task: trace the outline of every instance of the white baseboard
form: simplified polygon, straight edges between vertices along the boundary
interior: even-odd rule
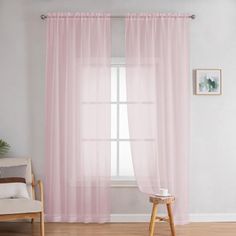
[[[236,222],[236,213],[216,214],[218,213],[214,214],[213,213],[211,214],[190,214],[190,222]],[[149,222],[150,220],[150,214],[111,214],[111,222],[116,222],[114,223],[123,222]]]
[[[236,222],[236,213],[212,213],[206,214],[208,213],[204,214],[190,214],[190,222]],[[140,222],[149,222],[150,220],[150,214],[111,214],[111,222],[114,223],[122,223],[135,222],[133,223]],[[165,216],[162,214],[160,214],[160,216]],[[38,222],[38,219],[36,219],[36,222]]]
[[[236,222],[236,213],[228,213],[224,214],[218,213],[212,214],[214,213],[210,214],[190,214],[190,222]],[[131,222],[129,223],[135,222],[133,223],[144,222],[149,222],[150,220],[150,214],[111,214],[111,223],[126,223]],[[39,219],[37,218],[36,217],[35,222],[39,222]],[[160,214],[160,216],[165,216],[162,214]],[[14,222],[20,222],[18,221],[11,221]],[[31,221],[27,220],[25,220],[29,222]]]
[[[193,222],[236,222],[236,213],[214,213],[210,214],[190,214],[190,221]]]
[[[148,214],[111,214],[111,222],[116,222],[114,223],[123,222],[149,222],[150,220],[150,215]]]

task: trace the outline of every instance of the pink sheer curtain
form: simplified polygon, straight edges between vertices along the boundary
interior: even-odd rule
[[[54,13],[48,15],[47,24],[47,57],[46,80],[46,192],[46,215],[48,221],[81,222],[109,222],[110,210],[110,198],[109,194],[110,180],[110,91],[110,46],[111,42],[110,21],[110,16],[103,14],[62,14]]]
[[[170,193],[176,196],[175,211],[175,222],[179,224],[188,223],[188,168],[189,146],[189,125],[190,109],[189,111],[190,92],[189,63],[188,52],[189,19],[187,15],[159,14],[139,15],[131,14],[126,19],[126,48],[127,78],[128,117],[130,130],[131,146],[134,169],[136,178],[141,191],[150,194],[154,194],[159,192],[160,187],[169,189]]]

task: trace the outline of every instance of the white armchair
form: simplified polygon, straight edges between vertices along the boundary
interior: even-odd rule
[[[31,160],[27,158],[0,158],[0,167],[8,167],[15,166],[26,165],[26,174],[25,178],[26,180],[27,188],[30,198],[30,199],[19,198],[15,199],[0,199],[0,221],[8,221],[20,219],[31,219],[33,224],[35,218],[40,218],[40,228],[41,236],[45,236],[44,229],[44,218],[43,195],[43,186],[42,181],[38,181],[35,185],[34,177],[32,173]],[[35,200],[35,186],[39,186],[40,200]]]

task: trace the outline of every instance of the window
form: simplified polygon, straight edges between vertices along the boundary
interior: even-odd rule
[[[111,151],[112,155],[111,162],[111,174],[113,180],[133,180],[134,178],[133,166],[132,162],[129,132],[128,123],[127,105],[126,88],[126,84],[125,65],[112,65],[111,70]]]

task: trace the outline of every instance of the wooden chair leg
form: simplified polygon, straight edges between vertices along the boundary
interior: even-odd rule
[[[44,212],[41,212],[40,215],[40,226],[41,236],[45,236],[44,220]]]
[[[169,218],[169,222],[171,230],[171,232],[172,236],[176,236],[175,229],[174,221],[172,211],[171,204],[167,204],[166,207],[167,205],[167,209]]]
[[[34,218],[31,219],[31,224],[35,223],[34,222]]]
[[[148,235],[153,236],[154,234],[155,224],[155,220],[156,218],[158,205],[155,203],[153,203],[153,205],[151,217],[149,228],[149,230],[150,234]]]

